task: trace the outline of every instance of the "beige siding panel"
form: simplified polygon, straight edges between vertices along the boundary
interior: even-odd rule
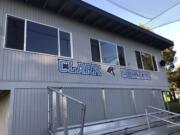
[[[105,91],[106,98],[106,102],[107,108],[106,106],[107,114],[107,118],[109,119],[122,117],[134,115],[136,114],[135,111],[134,103],[133,103],[131,91],[127,89],[123,90],[124,89],[119,89],[113,90],[115,89],[110,89]]]
[[[12,135],[47,135],[48,131],[48,93],[47,89],[15,89],[14,94],[13,120]]]
[[[92,122],[102,120],[104,120],[104,110],[103,106],[102,91],[101,89],[93,89],[87,88],[83,89],[73,88],[65,89],[63,89],[63,93],[64,93],[81,101],[85,104],[86,104],[86,119],[85,117],[86,122]],[[79,109],[80,109],[79,105],[78,105],[73,102],[68,102],[68,119],[70,124],[79,124],[81,119],[80,117],[80,113]]]

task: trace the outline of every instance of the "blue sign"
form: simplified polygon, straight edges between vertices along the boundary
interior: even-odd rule
[[[73,61],[71,60],[64,60],[58,59],[58,70],[62,73],[67,73],[76,74],[87,75],[98,76],[102,76],[101,69],[101,67],[99,65],[95,64],[85,63],[79,62],[77,63],[77,67],[73,67]]]
[[[122,68],[121,70],[121,74],[122,78],[132,79],[147,80],[151,80],[151,76],[149,72],[145,71],[141,71],[129,69],[126,69]]]

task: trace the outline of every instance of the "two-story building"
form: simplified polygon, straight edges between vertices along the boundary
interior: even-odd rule
[[[162,91],[169,90],[168,83],[164,70],[161,52],[164,49],[173,46],[173,42],[158,35],[137,26],[118,17],[79,0],[0,0],[0,96],[0,135],[48,135],[48,103],[48,91],[47,87],[55,87],[60,88],[61,92],[65,94],[81,101],[86,105],[86,112],[85,123],[94,123],[118,118],[129,117],[144,114],[144,110],[149,104],[160,108],[164,108],[164,103],[162,97]],[[79,118],[77,113],[73,110],[77,109],[74,104],[68,104],[69,113],[68,125],[76,125]]]

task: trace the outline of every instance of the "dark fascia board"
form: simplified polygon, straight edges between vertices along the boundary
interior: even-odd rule
[[[73,2],[74,2],[74,3],[89,9],[93,11],[106,17],[111,18],[111,19],[116,21],[119,22],[119,23],[131,28],[131,29],[135,29],[134,30],[149,36],[162,41],[162,42],[166,42],[164,43],[168,44],[167,48],[173,46],[174,44],[174,42],[159,35],[148,30],[142,28],[134,24],[127,21],[112,14],[98,8],[83,1],[79,0],[69,0]]]

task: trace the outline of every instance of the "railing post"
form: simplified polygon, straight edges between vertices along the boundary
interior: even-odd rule
[[[49,90],[48,93],[48,120],[49,124],[48,122],[48,127],[50,131],[53,131],[53,112],[52,114],[53,110],[52,99],[52,91]]]
[[[104,111],[103,109],[104,113],[104,119],[107,119],[107,113],[106,102],[106,98],[105,89],[103,87],[102,92],[102,97],[103,103],[103,107]]]
[[[56,132],[57,128],[57,120],[56,122],[57,115],[56,108],[57,110],[56,106],[57,108],[56,103],[57,103],[56,98],[57,98],[56,95],[57,95],[53,90],[52,92],[52,113],[53,127],[53,132]]]
[[[62,111],[63,115],[63,121],[64,131],[64,135],[68,135],[68,118],[67,114],[68,116],[67,107],[67,97],[63,96],[62,95],[62,100],[63,104],[62,102],[63,107],[62,105],[63,111],[62,109],[63,113]]]
[[[82,116],[81,119],[81,126],[80,133],[78,134],[83,135],[84,131],[85,118],[86,106],[84,105],[82,105],[81,116]]]
[[[148,112],[146,108],[145,110],[146,116],[147,126],[148,124],[148,129],[150,129],[150,125],[149,121]]]
[[[62,127],[63,123],[63,97],[64,96],[60,95],[60,114],[61,120],[60,118],[61,121],[62,126],[61,124]]]

